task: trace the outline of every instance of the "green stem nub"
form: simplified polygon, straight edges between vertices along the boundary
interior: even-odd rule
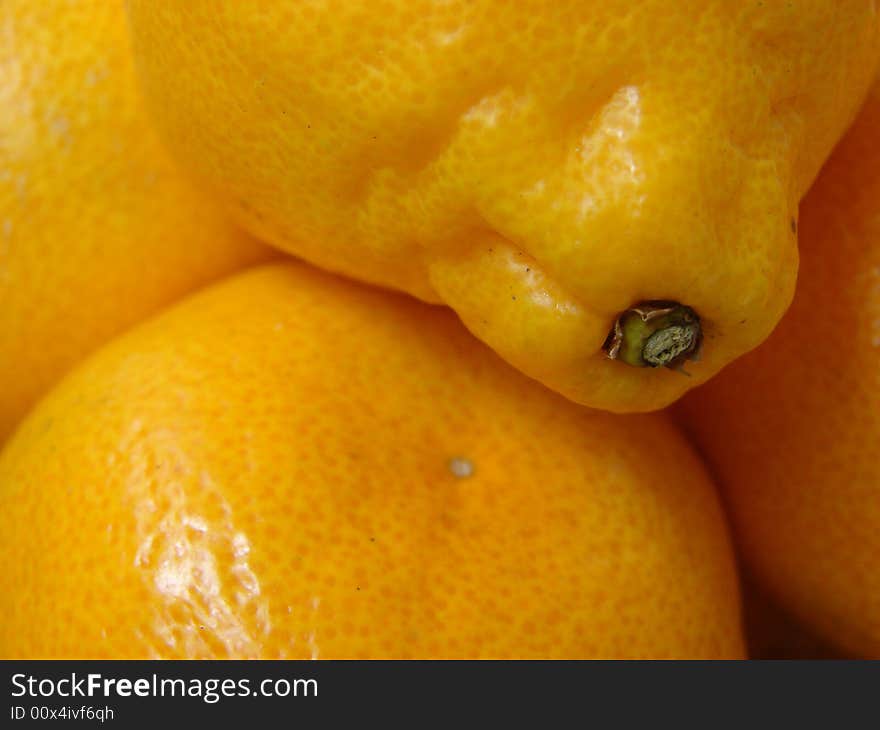
[[[689,307],[671,301],[649,301],[640,303],[622,313],[618,318],[604,345],[609,357],[636,367],[667,367],[680,370],[682,365],[687,359],[698,360],[702,336],[700,320],[696,313]]]

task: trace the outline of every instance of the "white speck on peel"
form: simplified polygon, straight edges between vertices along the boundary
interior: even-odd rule
[[[448,467],[451,473],[457,478],[463,479],[471,477],[474,472],[474,465],[470,460],[460,457],[454,457],[448,461]]]
[[[463,36],[464,28],[461,27],[451,31],[436,33],[435,38],[437,45],[442,46],[447,46],[454,43]]]

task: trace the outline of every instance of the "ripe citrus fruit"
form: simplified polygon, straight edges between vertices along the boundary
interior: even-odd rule
[[[34,400],[69,367],[101,342],[198,285],[267,255],[262,248],[224,222],[217,210],[186,184],[167,157],[144,116],[137,93],[122,1],[66,2],[59,0],[2,0],[0,10],[0,303],[0,442]]]
[[[7,657],[734,657],[742,655],[737,584],[723,516],[701,463],[665,415],[620,417],[582,409],[523,377],[468,334],[448,311],[341,280],[297,264],[260,268],[212,287],[115,340],[76,369],[31,412],[0,455],[0,655]]]
[[[793,306],[768,341],[683,402],[683,414],[694,436],[711,461],[723,485],[743,553],[768,592],[796,616],[848,653],[880,658],[880,389],[878,362],[880,336],[880,85],[876,86],[855,125],[835,153],[803,204],[801,229],[802,269]]]
[[[880,52],[880,18],[875,0],[802,0],[798,2],[670,2],[666,0],[450,0],[377,0],[373,2],[196,0],[169,3],[129,0],[137,63],[160,128],[177,155],[251,232],[327,269],[408,292],[426,301],[449,304],[471,330],[516,367],[577,402],[614,411],[645,411],[665,405],[765,339],[791,301],[797,268],[796,223],[798,202],[867,92]],[[679,365],[682,358],[696,355],[700,332],[677,324],[650,345],[636,326],[631,346],[616,350],[608,339],[621,313],[648,300],[672,300],[697,316],[703,329],[701,361],[686,366],[691,378],[661,367],[630,367],[625,364]]]

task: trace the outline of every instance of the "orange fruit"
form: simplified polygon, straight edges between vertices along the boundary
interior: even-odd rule
[[[178,157],[250,232],[327,269],[452,306],[473,333],[522,371],[576,402],[618,412],[651,410],[664,406],[766,338],[791,301],[797,268],[795,225],[799,200],[864,99],[880,55],[880,21],[875,0],[812,0],[759,2],[638,0],[375,0],[371,2],[198,0],[175,2],[132,0],[128,3],[139,70],[161,131]],[[673,300],[696,311],[704,334],[700,362],[686,364],[690,379],[663,367],[630,367],[623,363],[675,365],[700,341],[695,331],[669,322],[657,348],[639,331],[613,362],[602,347],[621,313],[644,300]]]
[[[184,181],[165,153],[143,113],[136,87],[122,1],[66,2],[59,0],[4,0],[0,6],[0,303],[0,442],[37,397],[67,369],[103,341],[200,284],[267,256],[267,251],[223,220],[218,210]]]
[[[737,657],[743,653],[736,578],[723,516],[701,463],[666,416],[619,417],[576,407],[507,367],[462,328],[450,312],[290,264],[257,269],[216,285],[113,341],[75,370],[29,414],[0,457],[0,656],[23,657]]]
[[[880,86],[878,82],[858,120],[835,153],[804,202],[801,222],[802,269],[793,306],[769,341],[683,401],[683,416],[722,483],[744,557],[761,583],[780,604],[842,650],[860,656],[880,657],[880,460],[880,390],[878,386],[878,351],[880,336]]]

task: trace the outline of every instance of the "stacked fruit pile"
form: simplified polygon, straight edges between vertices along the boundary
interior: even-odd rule
[[[880,16],[872,0],[712,3],[380,0],[376,2],[3,0],[0,20],[0,657],[605,657],[880,656],[880,349],[880,84]]]

